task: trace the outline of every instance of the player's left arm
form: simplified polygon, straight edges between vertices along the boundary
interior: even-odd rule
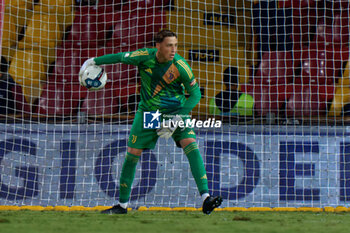
[[[182,108],[179,113],[179,114],[184,115],[188,115],[192,110],[199,102],[201,98],[201,94],[199,86],[192,71],[190,67],[187,63],[182,60],[181,60],[179,61],[178,62],[178,68],[180,73],[180,77],[182,82],[185,87],[185,89],[189,95],[189,97],[185,102]]]

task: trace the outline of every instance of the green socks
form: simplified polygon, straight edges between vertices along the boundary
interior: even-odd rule
[[[140,157],[127,152],[123,165],[121,174],[120,179],[120,183],[119,202],[122,203],[127,203],[129,200],[130,195],[133,181],[135,176],[136,171],[136,167]]]
[[[207,177],[203,161],[201,156],[196,141],[188,145],[184,148],[184,152],[188,158],[192,174],[195,180],[198,189],[201,195],[207,193],[208,193],[208,184]],[[133,181],[135,176],[136,171],[136,167],[140,157],[132,154],[128,152],[126,155],[123,165],[121,174],[120,178],[120,182],[119,203],[128,203],[130,195]]]
[[[199,151],[198,146],[196,142],[192,142],[184,148],[184,152],[188,158],[191,169],[191,171],[197,185],[197,187],[201,195],[205,193],[209,193],[208,188],[208,182],[206,172],[202,158]]]

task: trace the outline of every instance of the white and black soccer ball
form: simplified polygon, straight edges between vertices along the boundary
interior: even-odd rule
[[[89,89],[90,90],[99,90],[103,88],[106,84],[107,80],[107,75],[103,68],[99,66],[95,65],[91,66],[88,66],[85,70],[81,76],[79,76],[79,81],[81,85]]]

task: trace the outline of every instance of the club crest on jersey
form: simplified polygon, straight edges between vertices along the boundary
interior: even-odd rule
[[[173,81],[174,77],[174,74],[173,73],[169,73],[169,75],[168,79],[171,81]]]
[[[163,80],[168,84],[169,84],[178,78],[180,74],[177,68],[174,64],[172,64],[167,71],[163,76]]]

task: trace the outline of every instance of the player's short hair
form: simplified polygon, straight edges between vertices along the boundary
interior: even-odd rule
[[[155,40],[155,43],[159,43],[163,42],[166,37],[176,37],[177,39],[177,35],[173,32],[169,30],[161,30],[161,31],[157,33],[154,40]]]
[[[237,84],[238,84],[239,80],[238,81],[239,73],[237,67],[234,67],[232,66],[225,69],[224,74],[223,82],[228,85]]]

